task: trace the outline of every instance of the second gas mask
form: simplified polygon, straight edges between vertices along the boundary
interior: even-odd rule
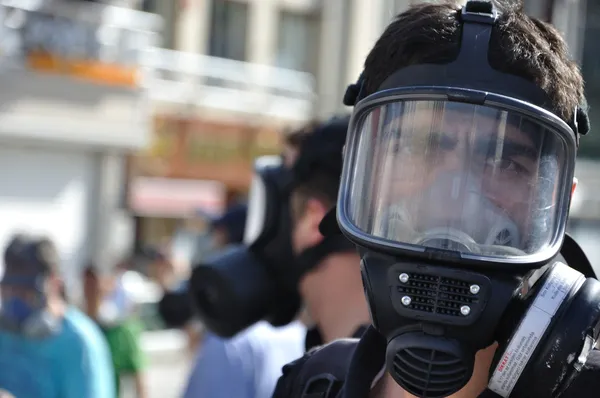
[[[291,244],[289,202],[284,192],[289,179],[288,171],[284,168],[280,156],[264,156],[255,162],[255,174],[251,188],[246,222],[244,244],[229,246],[224,252],[215,254],[194,267],[189,287],[198,315],[210,330],[224,337],[230,337],[256,322],[264,318],[276,326],[282,326],[292,321],[298,313],[301,303],[296,287],[292,264],[294,260]]]

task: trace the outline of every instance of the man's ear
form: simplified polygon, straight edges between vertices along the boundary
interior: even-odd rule
[[[572,198],[577,187],[578,183],[578,179],[575,177],[574,176],[573,180],[571,192],[571,198]]]
[[[311,231],[315,230],[315,233],[322,237],[322,236],[319,230],[319,226],[321,222],[328,210],[326,206],[319,200],[315,198],[309,198],[306,204],[306,216],[309,220]]]

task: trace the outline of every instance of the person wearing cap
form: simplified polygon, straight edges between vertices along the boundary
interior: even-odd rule
[[[221,249],[227,245],[239,243],[243,241],[245,222],[246,224],[247,204],[237,204],[230,207],[224,215],[212,221],[211,226],[211,233],[213,237],[213,249]]]
[[[168,328],[185,328],[193,318],[193,310],[187,292],[187,274],[192,264],[177,264],[168,248],[162,248],[158,250],[153,250],[150,254],[151,260],[150,271],[153,277],[165,291],[163,296],[158,305],[158,312]],[[212,252],[221,250],[228,245],[242,242],[247,209],[246,204],[237,204],[229,209],[222,215],[210,221],[210,233],[212,237],[211,247],[206,250]]]
[[[63,296],[58,254],[54,245],[49,239],[17,234],[9,243],[4,253],[5,272],[0,284],[2,299],[0,311],[0,389],[20,398],[115,398],[115,383],[109,348],[99,328],[88,317],[66,302]]]

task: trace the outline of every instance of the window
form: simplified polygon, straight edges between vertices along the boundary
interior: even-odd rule
[[[592,129],[597,129],[600,125],[600,114],[597,110],[600,106],[600,58],[598,55],[600,52],[600,43],[597,39],[600,34],[600,2],[594,1],[587,1],[587,11],[585,15],[584,43],[582,61],[582,70],[586,85],[586,96],[591,109],[590,116]],[[581,142],[580,155],[586,157],[591,157],[596,158],[600,157],[600,136],[597,134],[591,134],[582,138]]]
[[[162,39],[160,45],[165,48],[170,49],[175,49],[175,24],[177,16],[177,2],[173,1],[147,0],[141,0],[139,6],[142,11],[156,14],[163,18],[164,26],[160,33]]]
[[[157,5],[157,1],[155,0],[141,0],[139,6],[140,10],[145,12],[156,13],[158,8]]]
[[[214,0],[212,8],[209,51],[209,55],[223,58],[227,58],[242,61],[246,60],[246,42],[248,19],[248,4],[225,0]]]
[[[319,33],[320,27],[318,19],[315,15],[281,11],[278,27],[278,39],[276,60],[275,62],[276,66],[316,74],[318,65],[318,53]]]

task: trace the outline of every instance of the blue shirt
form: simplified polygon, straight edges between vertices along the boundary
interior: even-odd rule
[[[103,335],[96,325],[80,311],[70,307],[66,312],[60,333],[47,339],[33,340],[5,331],[0,331],[0,389],[4,389],[19,398],[115,398],[115,382],[109,350]]]
[[[271,398],[278,380],[282,373],[281,370],[284,365],[304,355],[304,348],[306,329],[300,322],[295,322],[285,327],[275,328],[266,322],[259,322],[230,339],[223,339],[212,334],[207,334],[198,352],[194,368],[190,376],[184,398]]]

